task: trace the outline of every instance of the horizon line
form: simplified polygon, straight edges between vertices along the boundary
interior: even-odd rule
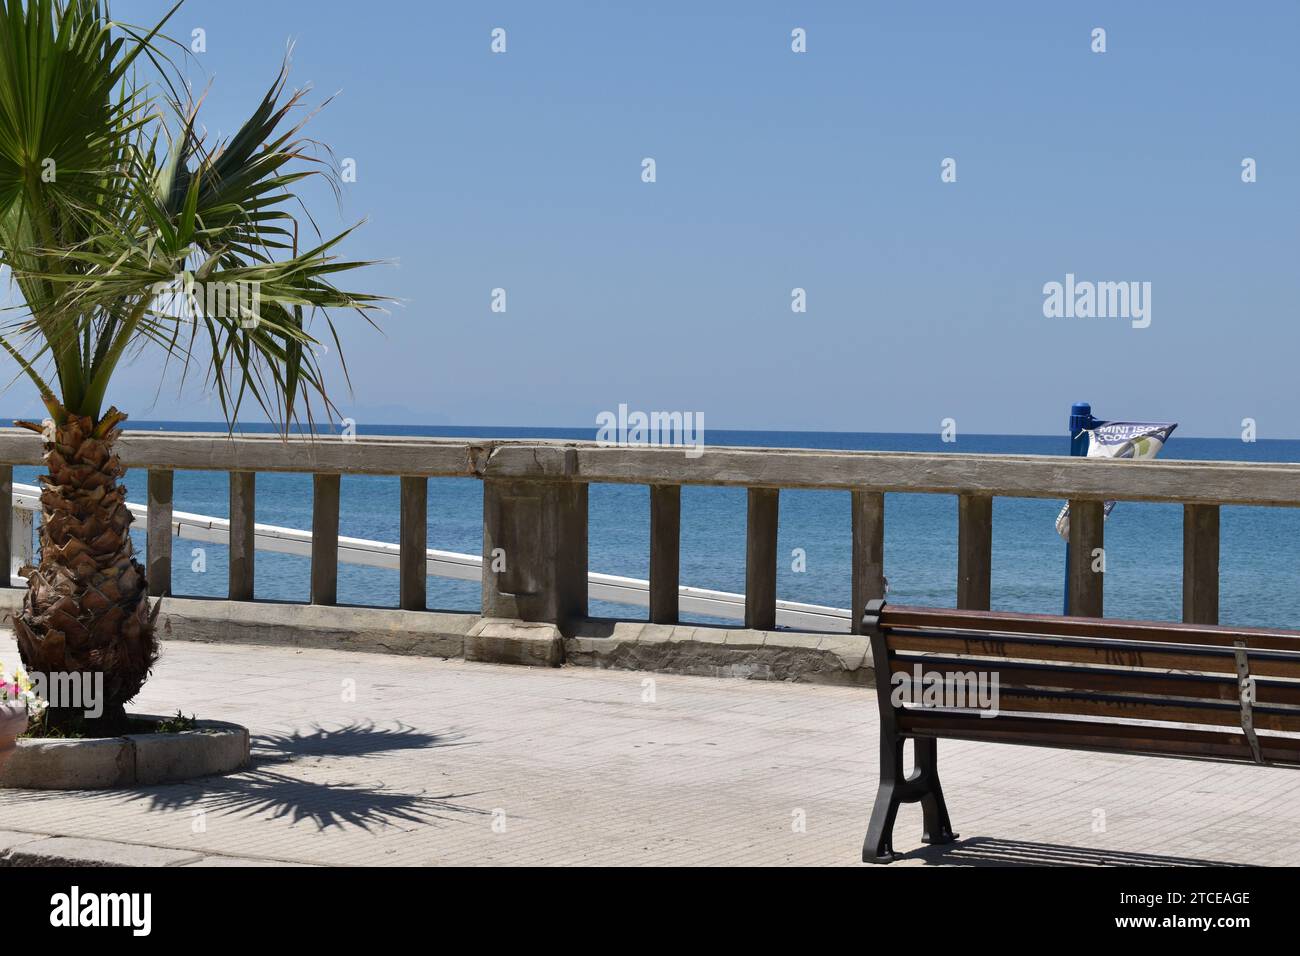
[[[940,434],[936,432],[878,430],[874,431],[853,431],[807,427],[793,428],[765,428],[715,427],[707,430],[715,432],[743,432],[776,434],[789,432],[831,435],[860,435],[927,436]],[[420,424],[381,422],[366,427],[369,434],[378,435],[383,433],[369,430],[373,428],[488,429],[535,429],[572,431],[597,430],[595,426],[528,425],[492,425]],[[231,430],[237,430],[242,425],[278,427],[275,422],[252,422],[238,423],[231,429],[223,420],[203,419],[129,419],[121,426],[126,430],[143,425],[182,425],[186,424],[224,426]],[[967,437],[996,438],[1068,438],[1068,432],[1057,433],[975,432],[966,433]],[[1175,437],[1210,440],[1239,441],[1238,437],[1219,435],[1202,435],[1179,433]],[[1252,443],[1267,442],[1298,442],[1300,437],[1290,438],[1258,438]],[[12,417],[0,416],[0,421],[12,422],[18,420]],[[330,434],[323,429],[316,429],[313,434]],[[340,431],[339,427],[330,422],[331,431]]]

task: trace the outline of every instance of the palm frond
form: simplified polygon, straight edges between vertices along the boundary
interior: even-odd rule
[[[42,391],[52,391],[35,367],[44,358],[53,366],[60,404],[70,413],[98,418],[117,367],[130,356],[153,354],[181,360],[181,378],[200,368],[232,426],[248,397],[281,426],[313,416],[313,401],[330,405],[311,327],[316,321],[338,345],[332,310],[347,310],[371,323],[386,298],[339,288],[339,277],[375,263],[337,255],[355,226],[299,249],[304,223],[318,234],[298,191],[308,178],[332,176],[303,129],[311,114],[292,124],[288,119],[301,105],[306,91],[288,92],[287,61],[249,117],[231,137],[210,146],[199,131],[202,102],[181,101],[160,28],[142,30],[115,23],[97,0],[0,0],[0,266],[7,266],[26,308],[0,343]],[[137,77],[139,63],[152,64],[167,95],[157,99]]]

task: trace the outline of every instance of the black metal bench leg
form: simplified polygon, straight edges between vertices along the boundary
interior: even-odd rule
[[[922,841],[928,844],[944,844],[953,842],[958,836],[952,830],[937,770],[937,741],[933,739],[914,739],[915,767],[912,775],[904,776],[903,741],[882,730],[880,782],[863,849],[863,862],[887,864],[897,859],[892,846],[892,834],[899,806],[906,802],[921,802],[924,826]]]
[[[957,836],[952,830],[937,769],[937,739],[914,739],[916,771],[912,778],[920,784],[926,794],[920,798],[923,814],[923,833],[922,842],[929,844],[945,844],[953,842]]]
[[[903,800],[901,789],[904,779],[903,748],[904,741],[882,728],[880,735],[880,782],[863,849],[863,861],[870,863],[890,863],[896,858],[892,848],[892,833],[899,807]]]
[[[870,863],[890,863],[897,859],[891,842],[899,805],[919,801],[922,805],[924,823],[923,842],[933,844],[949,843],[955,841],[939,779],[937,764],[937,741],[933,739],[914,739],[915,767],[912,775],[906,775],[903,756],[905,737],[900,731],[897,712],[891,690],[895,682],[881,676],[876,684],[879,713],[880,771],[879,786],[863,848],[863,861]],[[879,675],[891,674],[891,652],[880,620],[885,601],[877,599],[867,603],[862,620],[862,633],[870,636],[872,657]]]
[[[901,801],[896,792],[896,786],[882,782],[879,788],[863,847],[863,862],[884,864],[892,862],[897,858],[892,849],[892,834],[897,814]]]

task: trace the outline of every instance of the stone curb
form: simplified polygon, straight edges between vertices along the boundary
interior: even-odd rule
[[[588,621],[579,625],[574,636],[565,641],[565,659],[568,664],[615,669],[642,670],[697,676],[724,677],[874,687],[874,671],[866,639],[850,635],[775,632],[676,625]]]
[[[210,854],[201,851],[123,843],[96,839],[16,832],[0,830],[0,867],[175,867],[312,866],[308,864],[285,861],[244,858]]]
[[[555,667],[563,664],[705,676],[872,686],[875,678],[867,638],[854,635],[752,630],[698,625],[664,625],[600,619],[579,620],[568,638],[552,625],[483,617],[473,613],[218,600],[164,597],[158,623],[162,639],[222,644],[255,644],[464,659],[469,661]],[[11,625],[11,615],[21,604],[22,590],[0,591],[0,627]]]
[[[5,767],[0,772],[0,789],[83,790],[167,783],[233,772],[247,766],[250,761],[249,731],[240,725],[216,721],[197,721],[197,730],[177,733],[128,735],[110,738],[72,739],[21,739]],[[156,719],[151,715],[136,715]]]
[[[464,658],[469,661],[489,662],[553,667],[560,666],[565,660],[565,644],[559,629],[552,625],[504,619],[483,618],[476,623],[465,636]]]

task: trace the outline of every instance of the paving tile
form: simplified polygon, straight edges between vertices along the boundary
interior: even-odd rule
[[[615,864],[648,865],[857,865],[877,778],[876,705],[870,689],[578,668],[544,669],[320,649],[171,643],[137,703],[140,710],[234,721],[251,729],[254,761],[248,772],[184,784],[96,792],[0,791],[0,847],[40,844],[40,834],[133,845],[139,855],[160,847],[159,865],[231,866],[242,862],[346,865]],[[1300,773],[1275,769],[945,741],[940,744],[940,769],[959,843],[947,848],[921,848],[920,807],[903,806],[895,835],[905,865],[1224,863],[1300,864],[1300,843],[1277,838],[1300,825]],[[0,659],[17,657],[10,635],[0,632]]]

